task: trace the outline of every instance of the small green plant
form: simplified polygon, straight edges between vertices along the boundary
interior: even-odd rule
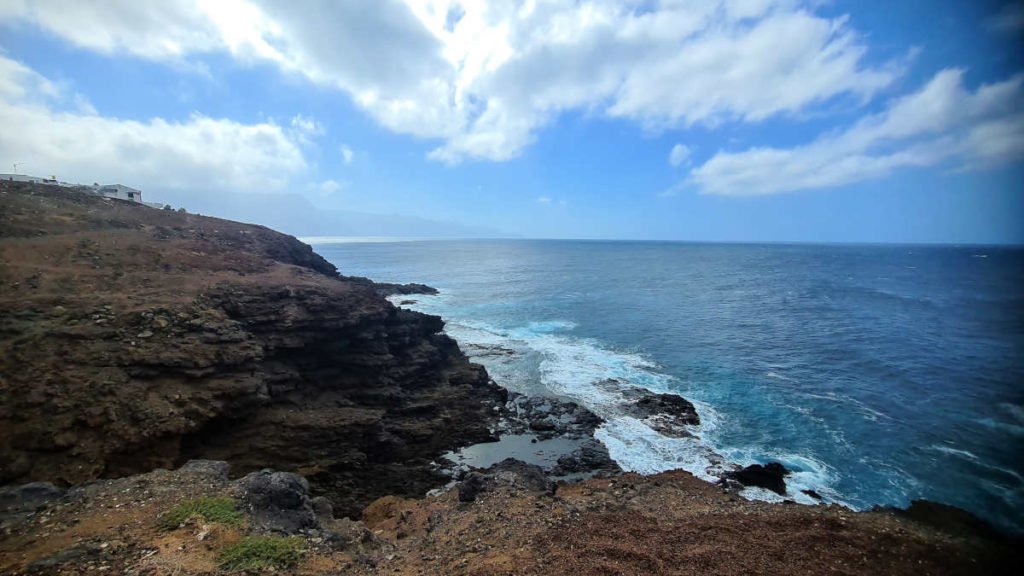
[[[161,517],[159,523],[159,528],[166,531],[174,530],[193,517],[206,522],[228,524],[238,524],[242,518],[242,514],[237,510],[235,502],[232,498],[224,497],[202,497],[182,502],[170,510]]]
[[[235,570],[254,570],[271,568],[280,569],[290,568],[296,565],[302,556],[302,540],[296,537],[262,536],[248,536],[222,550],[218,556],[219,565],[221,569],[230,571]]]

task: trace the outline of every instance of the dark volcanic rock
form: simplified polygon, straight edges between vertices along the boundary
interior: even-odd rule
[[[510,392],[508,402],[503,408],[503,432],[520,434],[530,432],[536,433],[539,438],[546,439],[558,436],[579,437],[591,436],[604,420],[577,403],[549,397],[527,396]]]
[[[59,488],[48,482],[33,482],[23,485],[0,488],[0,531],[16,530],[19,525],[31,519],[36,512],[64,495],[64,490]]]
[[[432,295],[440,294],[437,289],[420,283],[410,283],[404,284],[376,282],[364,277],[344,277],[348,281],[365,285],[372,287],[376,292],[382,296],[401,295],[413,295],[417,294]]]
[[[595,439],[591,438],[584,441],[582,445],[571,454],[559,458],[556,465],[550,472],[552,476],[566,476],[582,474],[613,475],[621,473],[622,469],[610,456],[607,448],[600,442]]]
[[[32,562],[26,567],[29,573],[45,572],[49,573],[68,564],[76,568],[82,568],[85,562],[105,557],[106,555],[100,545],[95,543],[85,543],[68,548]]]
[[[287,534],[293,534],[305,529],[317,527],[317,519],[309,495],[309,485],[304,478],[295,474],[264,470],[249,474],[238,481],[245,502],[252,519],[251,527],[257,531]]]
[[[491,383],[484,368],[469,362],[452,339],[442,334],[442,319],[392,306],[370,280],[339,277],[334,267],[297,239],[257,226],[113,201],[63,188],[0,181],[0,263],[0,416],[0,483],[46,480],[62,486],[173,467],[193,458],[224,460],[239,475],[269,467],[306,475],[315,493],[329,497],[340,515],[357,515],[366,504],[385,494],[419,495],[445,482],[430,461],[457,446],[491,439],[496,407],[505,404],[506,392]]]
[[[659,394],[639,389],[632,388],[623,390],[624,396],[633,402],[623,407],[625,412],[640,419],[644,419],[653,429],[666,436],[679,437],[686,437],[691,435],[684,427],[699,425],[699,417],[693,404],[680,396],[672,394]]]
[[[755,486],[764,488],[785,496],[786,488],[784,477],[791,473],[780,463],[773,462],[765,465],[754,464],[737,471],[723,473],[723,480],[731,479],[739,482],[745,486]]]
[[[476,500],[478,494],[486,489],[488,479],[486,475],[478,472],[470,472],[464,478],[458,486],[458,491],[459,501],[464,502],[471,502]]]
[[[182,474],[194,475],[214,480],[227,480],[230,466],[227,462],[211,460],[191,460],[178,469],[178,472]]]
[[[459,485],[459,500],[463,502],[472,502],[482,493],[501,487],[553,495],[557,487],[555,483],[549,480],[541,467],[509,458],[481,471],[469,472]]]
[[[48,482],[33,482],[22,485],[0,488],[0,514],[15,513],[33,511],[59,498],[64,494],[63,490]]]

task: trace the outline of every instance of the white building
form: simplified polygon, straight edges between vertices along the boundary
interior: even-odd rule
[[[101,184],[84,185],[58,181],[55,176],[48,178],[43,178],[21,174],[6,174],[0,174],[0,180],[19,182],[27,182],[65,187],[83,188],[102,196],[121,200],[137,202],[156,207],[153,203],[145,203],[142,199],[142,194],[140,190],[119,184],[99,185]],[[163,204],[158,205],[162,208]]]
[[[20,174],[15,174],[5,173],[0,175],[0,180],[20,182],[29,182],[34,183],[54,185],[66,187],[70,187],[75,185],[65,182],[57,181],[55,176],[50,178],[44,178]]]
[[[111,184],[109,185],[100,185],[92,187],[95,192],[105,197],[142,203],[142,191],[119,184]]]

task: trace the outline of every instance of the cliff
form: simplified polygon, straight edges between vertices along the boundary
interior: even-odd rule
[[[514,412],[522,417],[500,425],[544,435],[592,434],[601,419],[576,405],[508,396],[446,336],[440,318],[393,307],[382,295],[427,290],[423,285],[378,285],[364,278],[348,278],[295,239],[265,228],[105,199],[67,189],[0,182],[0,485],[0,574],[206,575],[248,569],[300,574],[845,574],[997,574],[1019,564],[1021,547],[963,511],[919,501],[905,511],[854,512],[843,507],[747,502],[734,494],[735,482],[777,488],[786,472],[780,466],[748,467],[715,486],[679,470],[646,477],[630,474],[554,484],[541,468],[513,460],[465,473],[458,485],[423,496],[444,481],[430,461],[453,447],[490,439],[495,417]],[[698,418],[692,405],[679,397],[637,392],[631,412],[675,435]],[[600,445],[582,443],[577,457],[558,460],[561,473],[620,472]]]
[[[430,460],[455,446],[489,439],[489,417],[505,397],[480,366],[469,363],[452,340],[441,333],[442,319],[393,307],[366,279],[347,279],[305,244],[267,228],[105,199],[70,189],[0,182],[0,426],[0,484],[45,480],[64,485],[173,467],[193,457],[228,460],[237,474],[266,467],[299,471],[342,512],[356,515],[370,500],[386,494],[419,495],[439,482]]]

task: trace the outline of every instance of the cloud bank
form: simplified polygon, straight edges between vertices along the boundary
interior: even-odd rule
[[[963,86],[963,69],[947,69],[939,72],[917,92],[892,101],[883,113],[867,116],[840,133],[824,135],[806,145],[790,148],[759,147],[739,152],[720,152],[692,171],[688,180],[676,192],[690,184],[702,193],[735,196],[763,195],[839,186],[882,177],[899,168],[933,166],[948,160],[963,170],[1024,159],[1024,75],[1017,75],[1005,81],[984,85],[972,92]]]
[[[84,49],[161,61],[182,61],[223,52],[242,62],[264,62],[344,93],[377,122],[394,132],[439,141],[429,157],[451,164],[467,159],[502,161],[518,156],[559,113],[574,110],[633,121],[655,130],[738,121],[754,122],[781,115],[793,115],[839,97],[862,103],[892,83],[899,73],[898,65],[865,65],[866,43],[842,18],[823,18],[793,0],[664,1],[653,4],[637,0],[493,2],[466,0],[395,1],[313,0],[290,4],[258,0],[170,0],[163,2],[111,1],[13,0],[0,7],[0,20],[29,22]]]
[[[157,183],[161,189],[247,190],[254,191],[284,189],[292,178],[305,173],[308,167],[302,148],[322,129],[311,119],[297,116],[286,126],[270,122],[246,124],[227,119],[212,118],[195,113],[184,121],[174,122],[155,117],[144,122],[99,116],[80,95],[65,92],[55,84],[17,61],[0,56],[0,125],[4,126],[4,137],[0,138],[0,157],[32,160],[20,169],[32,173],[45,170],[67,181],[89,183],[94,182]]]

